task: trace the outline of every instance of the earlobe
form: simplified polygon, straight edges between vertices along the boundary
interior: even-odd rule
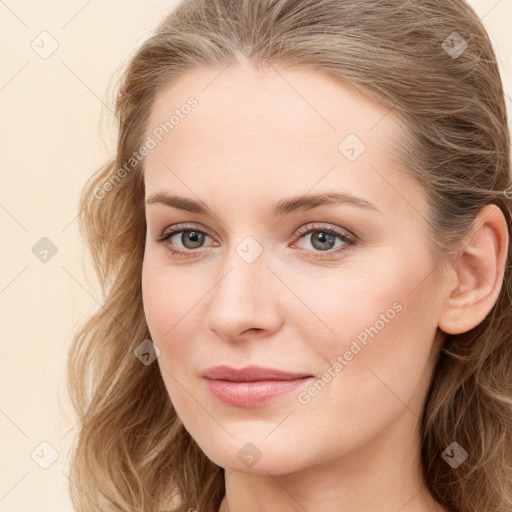
[[[440,313],[439,322],[439,329],[448,334],[460,334],[468,331],[480,324],[492,309],[498,298],[502,287],[505,268],[508,253],[509,237],[507,222],[500,208],[493,204],[486,206],[481,210],[474,223],[473,228],[464,241],[460,256],[455,268],[456,274],[455,285],[451,288]]]

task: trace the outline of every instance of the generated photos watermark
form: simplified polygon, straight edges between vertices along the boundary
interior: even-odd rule
[[[198,103],[197,99],[191,95],[186,103],[175,109],[169,119],[162,122],[152,130],[140,147],[132,153],[131,157],[118,169],[100,186],[95,188],[93,195],[95,199],[100,200],[104,198],[106,193],[114,189],[131,171],[135,167],[161,142],[165,134],[170,133],[185,118],[191,113],[193,108],[197,107]]]
[[[368,343],[368,337],[375,338],[379,333],[403,308],[402,303],[396,302],[385,313],[381,313],[379,319],[375,321],[373,325],[364,329],[353,339],[349,349],[345,351],[343,355],[338,355],[333,364],[329,366],[319,379],[318,379],[306,390],[301,391],[297,396],[299,403],[303,405],[309,404],[313,398],[317,396],[349,363]],[[361,348],[360,344],[364,345]]]

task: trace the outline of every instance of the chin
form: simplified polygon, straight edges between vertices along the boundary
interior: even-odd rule
[[[199,445],[207,457],[217,465],[229,470],[256,475],[274,475],[287,474],[304,468],[308,466],[307,462],[304,458],[304,451],[299,454],[302,459],[298,460],[298,453],[293,453],[294,447],[277,446],[269,440],[256,441],[232,439],[228,442],[220,443],[210,446]]]

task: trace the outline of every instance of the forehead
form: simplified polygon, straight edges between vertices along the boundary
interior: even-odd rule
[[[373,102],[356,88],[324,73],[312,70],[273,68],[258,70],[248,67],[230,67],[223,68],[196,69],[184,75],[175,83],[161,91],[156,98],[146,128],[146,135],[155,139],[156,145],[146,157],[144,166],[147,194],[175,187],[185,190],[177,175],[186,178],[186,184],[204,190],[222,182],[237,185],[241,195],[261,190],[261,198],[276,194],[276,198],[286,192],[304,193],[312,187],[318,192],[336,187],[367,197],[386,185],[384,177],[391,175],[405,186],[414,187],[414,183],[404,182],[405,176],[398,168],[398,151],[394,140],[403,134],[403,126],[393,112]],[[396,201],[395,192],[387,195],[388,202]],[[386,201],[385,193],[379,201]]]
[[[399,129],[397,121],[388,109],[373,102],[355,87],[325,73],[310,69],[278,68],[273,66],[260,71],[248,66],[222,68],[200,68],[189,71],[159,93],[153,105],[147,128],[147,132],[169,118],[174,110],[184,106],[191,96],[195,98],[197,105],[188,116],[187,125],[193,129],[206,122],[215,122],[210,128],[210,136],[223,135],[230,130],[234,132],[240,125],[262,137],[272,137],[277,131],[283,136],[282,127],[286,128],[291,138],[303,140],[325,138],[336,141],[348,132],[357,134],[363,141],[372,131],[375,139],[380,135],[389,132],[390,128]],[[172,130],[179,138],[179,126],[185,119],[181,117]]]

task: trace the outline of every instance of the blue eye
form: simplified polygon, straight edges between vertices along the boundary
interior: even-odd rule
[[[335,228],[319,224],[312,224],[304,226],[294,234],[300,239],[304,238],[308,235],[314,235],[310,238],[313,250],[303,249],[314,257],[323,259],[337,255],[341,252],[347,250],[352,246],[356,244],[356,239]],[[164,230],[159,236],[154,239],[155,242],[166,245],[167,250],[175,257],[180,258],[192,258],[200,256],[207,249],[202,249],[205,239],[210,237],[207,232],[197,229],[195,225],[178,225]],[[183,248],[176,248],[172,240],[178,234],[182,235],[176,239],[182,244]],[[340,240],[343,244],[333,250],[336,240]]]
[[[205,232],[197,229],[193,226],[179,225],[166,230],[158,236],[155,240],[157,243],[166,244],[168,252],[177,257],[195,257],[203,253],[203,250],[197,250],[204,241],[205,237],[210,236]],[[173,244],[169,244],[172,238],[181,233],[181,237],[177,237],[183,245],[188,250],[176,249]],[[193,252],[193,256],[189,254]]]
[[[324,259],[333,255],[349,249],[352,246],[356,244],[355,239],[343,232],[328,226],[316,224],[312,226],[308,225],[296,232],[298,233],[295,234],[301,238],[311,235],[310,240],[311,245],[319,251],[313,251],[313,257]],[[333,246],[338,238],[342,243],[340,246],[333,250]]]
[[[164,236],[159,239],[159,241],[163,242],[168,240],[177,234],[182,233],[180,240],[187,249],[195,249],[199,248],[204,240],[206,233],[202,232],[198,230],[176,230],[168,233]],[[191,247],[186,245],[190,243]]]

